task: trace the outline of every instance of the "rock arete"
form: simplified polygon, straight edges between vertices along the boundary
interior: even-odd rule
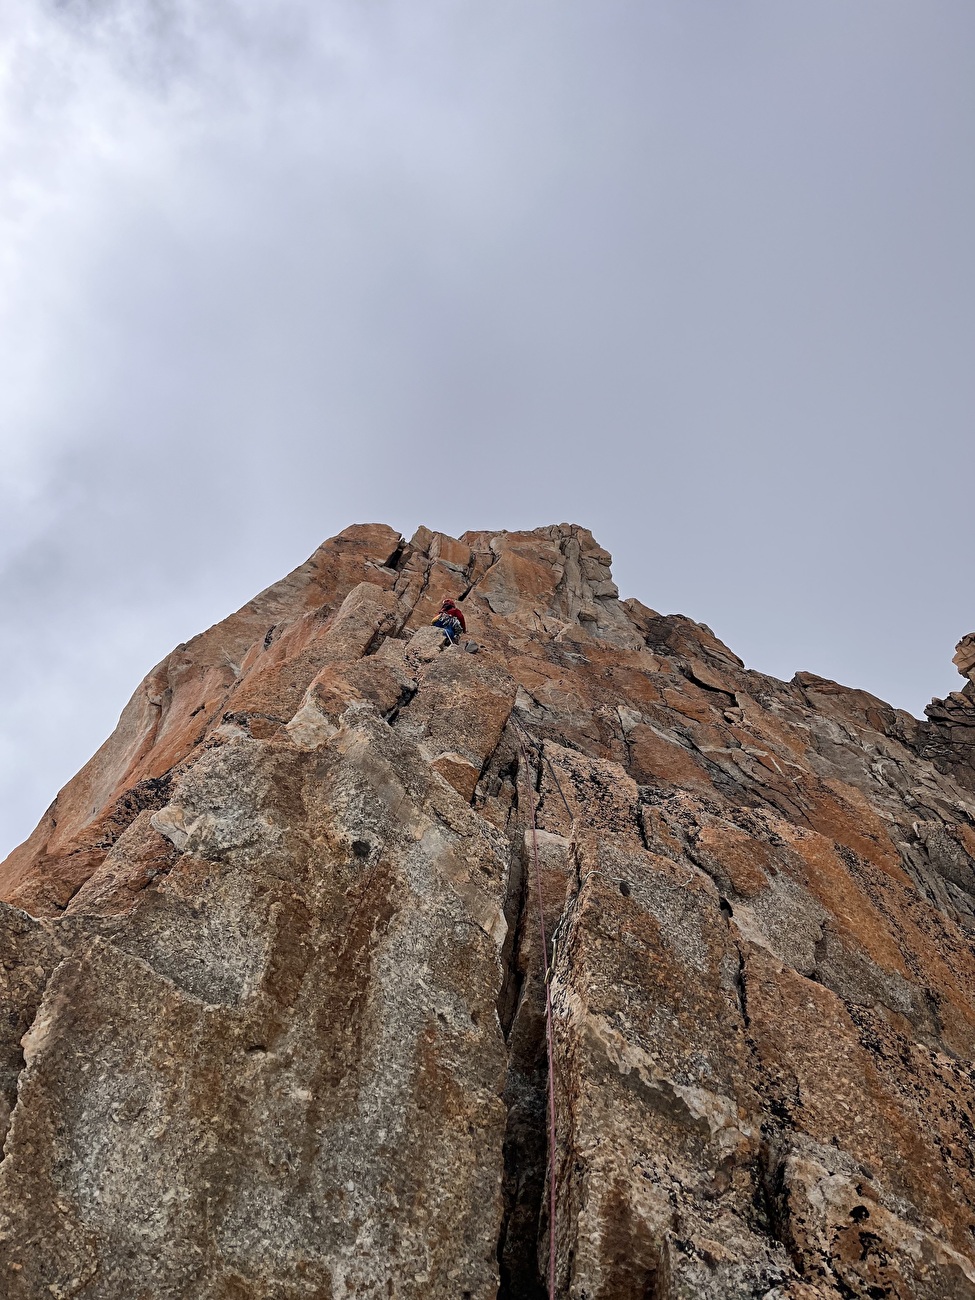
[[[385,525],[351,527],[238,612],[172,653],[138,688],[112,736],[60,794],[31,837],[0,866],[0,1133],[0,1295],[11,1300],[545,1300],[549,1179],[555,1178],[558,1296],[579,1300],[975,1299],[975,636],[962,640],[955,660],[968,684],[917,720],[871,696],[802,671],[788,684],[746,669],[707,627],[618,598],[606,552],[578,525],[450,537],[421,528],[409,543]],[[547,1156],[544,977],[551,959],[558,1148],[553,1170]],[[478,653],[449,648],[429,625],[444,595],[461,599]],[[543,959],[533,915],[534,865],[526,843],[530,790],[537,807],[539,878],[551,947]]]

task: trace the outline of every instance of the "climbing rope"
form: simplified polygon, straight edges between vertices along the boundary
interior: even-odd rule
[[[534,792],[532,787],[530,766],[524,736],[520,733],[519,738],[527,788],[533,864],[535,879],[537,912],[544,976],[547,1059],[548,1066],[549,1212],[549,1251],[548,1292],[549,1300],[556,1300],[556,1158],[557,1142],[554,1070],[554,1043],[551,980],[552,971],[549,966],[538,850]]]

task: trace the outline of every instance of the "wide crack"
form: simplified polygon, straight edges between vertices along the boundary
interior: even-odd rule
[[[503,1148],[503,1212],[497,1248],[500,1281],[497,1300],[545,1300],[547,1292],[539,1267],[539,1230],[548,1169],[547,1106],[548,1066],[545,1037],[544,991],[541,980],[524,969],[518,955],[524,951],[524,931],[531,923],[530,875],[524,845],[524,827],[520,818],[513,821],[508,893],[505,912],[509,923],[509,939],[502,954],[504,975],[499,1002],[499,1015],[508,1046],[508,1064],[502,1096],[508,1113]],[[521,781],[516,780],[516,790],[520,795]]]

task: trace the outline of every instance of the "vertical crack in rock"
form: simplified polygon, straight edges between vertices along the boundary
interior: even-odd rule
[[[395,726],[401,710],[407,706],[417,693],[417,686],[406,684],[401,687],[399,696],[391,709],[383,715],[386,721],[391,727]]]
[[[410,549],[404,539],[400,538],[399,543],[394,551],[385,559],[383,567],[399,572],[402,566],[409,557]]]
[[[514,823],[509,872],[509,942],[504,952],[505,974],[498,1010],[508,1049],[503,1095],[507,1113],[503,1152],[503,1215],[498,1241],[499,1286],[498,1300],[545,1300],[547,1289],[539,1268],[539,1235],[548,1168],[547,1097],[548,1077],[542,973],[545,966],[540,956],[531,864],[526,843],[528,817],[521,798],[525,779],[524,764],[516,750],[512,757],[517,819]],[[534,795],[537,799],[542,780],[541,766],[533,772]]]
[[[507,1114],[503,1153],[503,1216],[498,1241],[499,1285],[498,1300],[545,1300],[547,1289],[539,1271],[539,1229],[548,1168],[547,1109],[548,1071],[543,1003],[537,992],[538,978],[532,982],[525,971],[517,969],[517,953],[524,950],[526,928],[531,928],[532,901],[528,894],[529,874],[522,855],[517,853],[518,903],[512,948],[505,975],[503,1012],[508,1054],[503,1096]]]
[[[786,1250],[798,1275],[802,1277],[804,1269],[803,1259],[794,1242],[789,1226],[788,1190],[786,1186],[784,1161],[774,1153],[769,1143],[763,1140],[759,1148],[757,1159],[757,1176],[756,1208],[759,1226],[767,1232],[771,1239],[781,1244]]]

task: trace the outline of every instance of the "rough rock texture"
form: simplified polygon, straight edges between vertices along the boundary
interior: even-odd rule
[[[969,790],[975,783],[975,634],[969,634],[959,642],[953,660],[960,674],[967,679],[961,692],[953,692],[944,700],[934,699],[925,711],[930,723],[924,728],[927,743],[923,751],[942,773],[954,773]]]
[[[556,1058],[558,1292],[575,1300],[662,1300],[666,1298],[975,1297],[975,637],[963,640],[955,660],[969,684],[918,721],[868,695],[803,672],[788,684],[749,671],[706,627],[618,598],[606,553],[577,525],[449,538],[422,528],[408,544],[388,527],[351,527],[241,611],[174,652],[140,686],[111,738],[59,796],[31,838],[0,867],[0,1131],[0,1296],[144,1300],[338,1300],[342,1297],[540,1300],[548,1229],[543,978],[550,958]],[[443,646],[430,621],[444,594],[462,600],[478,653]],[[537,882],[553,943],[543,960],[532,905]],[[539,882],[526,836],[530,798],[537,805]]]

